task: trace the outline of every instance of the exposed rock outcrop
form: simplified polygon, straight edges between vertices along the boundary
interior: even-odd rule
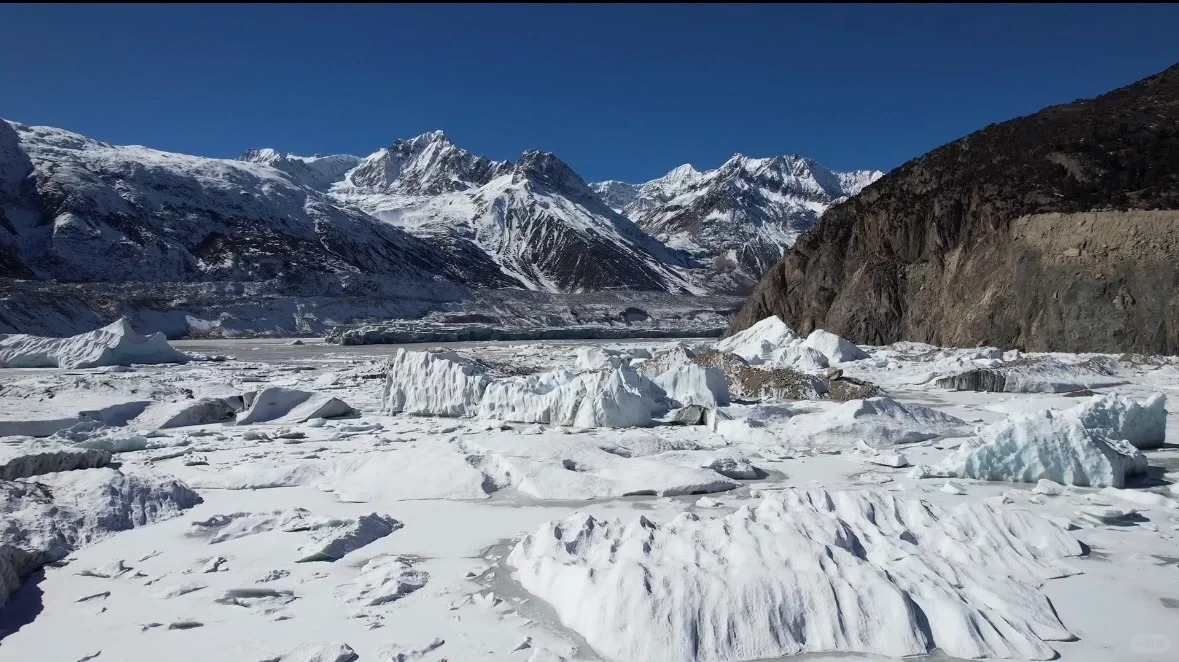
[[[802,333],[821,327],[862,344],[885,344],[905,339],[959,347],[984,343],[1033,350],[1179,353],[1179,126],[1179,64],[1159,74],[1091,100],[1050,107],[1032,115],[991,126],[906,163],[844,203],[831,208],[777,265],[768,271],[729,330],[737,332],[772,314]]]

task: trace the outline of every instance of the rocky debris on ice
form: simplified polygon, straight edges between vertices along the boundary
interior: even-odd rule
[[[344,402],[336,398],[326,394],[281,387],[269,387],[247,397],[248,409],[237,421],[238,425],[261,423],[299,423],[318,418],[335,418],[352,414],[356,411]]]
[[[841,363],[855,361],[870,358],[868,354],[851,342],[837,335],[821,329],[815,329],[806,339],[803,343],[804,346],[811,348],[821,353],[832,363]]]
[[[1164,393],[1156,393],[1141,401],[1118,394],[1094,395],[1091,400],[1081,406],[1082,423],[1086,428],[1098,431],[1110,439],[1125,440],[1138,449],[1151,449],[1161,447],[1165,442],[1167,412],[1165,408],[1166,400]]]
[[[1020,357],[1006,363],[992,356],[988,361],[994,365],[973,368],[960,373],[937,378],[934,382],[935,386],[951,390],[1020,393],[1065,393],[1124,384],[1125,380],[1116,375],[1116,362],[1095,358],[1076,363],[1072,363],[1053,357]]]
[[[730,395],[724,373],[715,368],[690,364],[675,367],[655,377],[652,381],[664,391],[669,398],[682,407],[693,405],[709,408],[730,405]]]
[[[1147,464],[1145,456],[1128,441],[1108,436],[1113,431],[1132,431],[1136,433],[1150,429],[1156,413],[1153,407],[1128,407],[1126,399],[1105,394],[1068,410],[1052,410],[1013,414],[1005,419],[978,429],[975,437],[968,439],[941,464],[940,470],[952,476],[985,480],[1035,483],[1043,479],[1071,485],[1101,487],[1123,487],[1129,476],[1145,472]]]
[[[717,369],[725,375],[726,381],[733,396],[744,398],[797,400],[802,399],[820,399],[827,391],[826,384],[822,378],[802,373],[786,368],[758,368],[750,366],[744,359],[735,354],[709,351],[697,355],[692,361],[696,364]]]
[[[721,518],[685,513],[660,526],[642,516],[628,525],[579,514],[546,524],[517,544],[507,559],[522,587],[551,605],[560,619],[609,660],[709,661],[774,658],[809,652],[845,652],[896,657],[928,654],[936,649],[957,658],[1053,659],[1057,654],[1048,642],[1073,639],[1040,589],[1043,580],[1076,573],[1062,559],[1083,554],[1082,546],[1059,526],[1029,512],[966,502],[947,512],[924,501],[901,499],[884,493],[787,489]]]
[[[298,562],[337,561],[346,555],[394,532],[404,526],[401,522],[386,515],[371,513],[359,517],[348,523],[329,529],[304,546],[300,548]]]
[[[37,477],[36,481],[0,481],[0,606],[25,576],[43,565],[62,559],[76,549],[94,543],[116,532],[176,516],[182,511],[201,502],[200,497],[183,483],[171,477],[148,472],[125,474],[109,468],[97,468],[47,474]]]
[[[667,422],[672,425],[704,425],[706,421],[706,413],[708,409],[699,405],[691,405],[670,411]]]
[[[707,350],[695,356],[691,361],[699,365],[716,368],[724,374],[731,394],[739,398],[795,400],[827,399],[843,401],[881,395],[880,389],[867,382],[842,376],[842,374],[828,375],[808,374],[797,369],[769,363],[753,367],[743,358],[735,354]]]
[[[721,340],[714,344],[713,349],[718,352],[735,354],[747,360],[761,355],[767,348],[772,349],[783,348],[800,343],[803,339],[777,316],[771,316],[760,321],[749,328]]]
[[[847,401],[829,410],[793,416],[783,426],[782,436],[787,439],[812,445],[851,446],[860,441],[873,448],[886,448],[901,444],[915,443],[951,434],[966,426],[966,421],[922,405],[902,403],[887,397],[874,397]]]
[[[511,422],[553,424],[586,428],[605,427],[617,428],[646,426],[651,424],[653,416],[665,413],[667,409],[663,390],[626,364],[617,368],[596,370],[579,373],[561,370],[500,380],[487,385],[478,409],[478,416]]]
[[[382,411],[389,414],[398,413],[455,417],[474,416],[486,389],[493,379],[486,368],[449,351],[406,351],[401,349],[390,359],[382,403]]]
[[[18,440],[0,442],[0,480],[12,480],[37,476],[48,473],[104,467],[111,462],[111,453],[101,449],[83,448],[47,441],[34,442]]]
[[[189,357],[171,347],[162,333],[145,336],[136,333],[125,317],[105,327],[66,338],[51,338],[20,334],[0,334],[0,368],[56,368],[71,369],[118,365],[169,363],[186,363]]]
[[[428,573],[414,569],[412,564],[406,559],[395,556],[378,556],[366,562],[356,577],[338,587],[337,595],[348,602],[368,606],[378,606],[396,601],[424,587],[430,578]]]

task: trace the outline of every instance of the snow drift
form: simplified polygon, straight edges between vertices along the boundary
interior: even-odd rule
[[[66,338],[51,338],[20,334],[0,335],[0,368],[57,368],[70,369],[117,365],[172,363],[185,363],[190,359],[187,355],[172,348],[162,332],[146,336],[137,334],[125,317],[105,327]]]
[[[806,652],[857,652],[897,657],[927,654],[937,647],[952,657],[1050,659],[1057,655],[1048,642],[1072,639],[1039,587],[1044,579],[1074,574],[1061,559],[1082,554],[1082,546],[1059,526],[1028,512],[967,503],[947,512],[920,500],[904,500],[882,493],[790,489],[720,519],[683,514],[660,526],[642,516],[630,524],[602,521],[581,513],[547,524],[518,543],[506,560],[525,589],[549,603],[562,621],[608,659],[701,662],[774,658]]]

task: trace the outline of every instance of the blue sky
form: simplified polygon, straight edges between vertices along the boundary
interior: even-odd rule
[[[218,157],[233,157],[254,146],[298,153],[370,153],[394,140],[441,128],[470,151],[509,161],[528,148],[553,151],[587,178],[645,181],[687,161],[701,168],[715,167],[737,151],[754,157],[799,152],[838,169],[889,168],[983,126],[1130,83],[1179,62],[1179,7],[1163,5],[852,6],[748,5],[470,5],[214,5],[0,6],[0,118],[62,127],[106,141]]]

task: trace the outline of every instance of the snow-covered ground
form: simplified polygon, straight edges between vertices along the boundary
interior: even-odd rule
[[[831,386],[850,379],[874,383],[884,395],[860,400],[751,401],[721,392],[713,368],[683,367],[712,346],[713,340],[455,343],[431,358],[398,356],[406,347],[264,340],[172,342],[196,361],[125,367],[0,369],[0,457],[0,591],[20,585],[0,608],[0,660],[212,660],[635,661],[807,659],[874,659],[929,654],[935,659],[1174,660],[1179,648],[1179,420],[1160,411],[1179,399],[1179,360],[1136,356],[1019,355],[990,349],[948,350],[913,343],[863,348],[868,359],[830,337],[805,339],[770,323],[722,345],[768,377],[792,366]],[[1007,392],[955,391],[934,382],[979,368],[997,371]],[[396,412],[416,407],[469,415],[449,418]],[[599,427],[551,426],[543,418]],[[601,427],[651,420],[645,427]]]

